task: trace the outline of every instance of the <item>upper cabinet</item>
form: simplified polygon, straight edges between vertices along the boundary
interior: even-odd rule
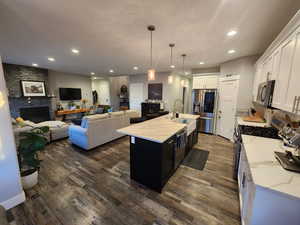
[[[294,53],[292,65],[290,73],[289,81],[287,90],[286,99],[286,107],[285,107],[289,112],[293,112],[294,113],[299,114],[300,110],[300,87],[299,89],[300,81],[300,30],[298,31],[296,35],[295,40],[296,44],[294,48]]]
[[[277,39],[275,40],[256,64],[256,72],[254,81],[253,98],[255,101],[259,84],[268,80],[275,80],[275,85],[272,104],[273,107],[292,113],[300,113],[300,90],[299,86],[300,82],[300,13],[299,11],[279,35]]]
[[[216,89],[218,85],[218,76],[215,76],[212,75],[208,76],[201,76],[193,77],[193,89]]]
[[[292,106],[291,108],[290,103],[287,102],[287,95],[289,90],[288,89],[290,78],[293,62],[293,58],[296,45],[296,41],[295,37],[291,37],[285,42],[281,48],[281,57],[279,62],[278,75],[275,83],[275,87],[273,97],[273,102],[272,106],[283,110],[290,111],[291,111]]]

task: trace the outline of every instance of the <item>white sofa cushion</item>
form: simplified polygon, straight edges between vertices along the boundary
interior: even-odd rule
[[[81,126],[75,126],[73,125],[69,127],[69,140],[74,144],[82,148],[87,150],[91,149],[120,137],[125,136],[117,132],[118,129],[125,127],[130,125],[129,117],[123,112],[117,112],[113,113],[110,117],[105,118],[105,114],[101,120],[100,115],[90,116],[85,117],[82,121]]]
[[[111,117],[117,117],[124,116],[124,111],[118,111],[116,112],[112,112],[110,113]]]
[[[35,125],[38,125],[38,127],[45,126],[49,126],[51,128],[58,128],[63,127],[67,124],[65,122],[59,121],[46,121],[42,122]]]
[[[81,124],[81,127],[86,128],[87,128],[88,124],[88,121],[98,120],[105,119],[109,117],[109,114],[107,113],[103,114],[97,114],[83,117]]]

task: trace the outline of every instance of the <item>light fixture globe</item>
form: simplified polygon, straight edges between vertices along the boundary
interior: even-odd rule
[[[150,69],[148,71],[148,78],[149,82],[151,80],[155,80],[155,69],[153,67],[152,50],[153,52],[152,41],[152,32],[155,31],[155,27],[154,25],[150,25],[146,28],[150,31]]]
[[[169,45],[170,49],[170,68],[174,69],[175,67],[175,65],[173,63],[173,49],[175,46],[175,44],[174,43],[170,43]]]
[[[154,80],[155,80],[155,70],[153,69],[149,69],[148,72],[148,79],[149,81]]]

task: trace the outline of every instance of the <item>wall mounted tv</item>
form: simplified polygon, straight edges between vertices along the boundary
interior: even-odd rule
[[[80,88],[59,88],[60,101],[61,100],[81,100],[82,97],[81,90]]]

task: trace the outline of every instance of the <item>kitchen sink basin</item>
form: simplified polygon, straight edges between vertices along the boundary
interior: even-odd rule
[[[176,118],[172,120],[175,122],[185,124],[187,125],[187,135],[188,135],[193,132],[196,128],[196,121],[195,119],[185,118]]]

